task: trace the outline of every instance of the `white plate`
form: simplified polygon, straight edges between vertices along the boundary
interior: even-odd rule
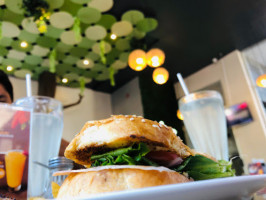
[[[249,199],[257,191],[262,188],[266,187],[266,175],[254,175],[250,176],[242,176],[216,179],[193,182],[188,183],[160,186],[140,189],[128,191],[116,192],[109,193],[96,196],[90,198],[86,198],[86,200],[226,200]]]

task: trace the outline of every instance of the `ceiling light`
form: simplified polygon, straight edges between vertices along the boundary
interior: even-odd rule
[[[256,79],[256,82],[257,86],[266,88],[266,74],[264,74],[260,76]]]
[[[160,66],[159,57],[158,56],[154,56],[151,58],[152,66],[156,67]]]
[[[83,64],[85,65],[89,65],[90,61],[89,63],[89,60],[85,59],[84,61],[83,59]]]
[[[28,45],[29,44],[25,41],[22,41],[20,44],[20,45],[22,48],[26,48]]]
[[[136,71],[140,71],[144,69],[144,67],[145,69],[147,65],[146,62],[146,55],[145,51],[138,49],[133,51],[132,51],[129,56],[128,61],[128,63],[130,67],[131,68]]]
[[[146,57],[147,55],[147,64],[151,67],[158,67],[162,65],[164,63],[165,59],[165,55],[163,51],[157,48],[153,48],[155,49],[152,49],[148,51]]]
[[[160,67],[161,68],[156,68],[153,72],[153,78],[154,82],[161,85],[162,84],[166,83],[168,81],[169,75],[168,71],[164,68]]]
[[[13,66],[9,65],[8,65],[6,69],[6,70],[10,72],[11,71],[13,70]]]
[[[143,58],[137,58],[136,61],[136,63],[140,65],[144,63],[144,62]]]
[[[111,34],[110,38],[113,40],[114,40],[118,37],[114,34]]]
[[[67,83],[68,81],[68,79],[67,78],[63,78],[62,81],[63,83]]]

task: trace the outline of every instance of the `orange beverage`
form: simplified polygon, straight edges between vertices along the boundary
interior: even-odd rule
[[[7,183],[9,187],[14,188],[15,188],[21,185],[21,183],[23,175],[24,167],[26,159],[26,157],[22,152],[18,151],[9,151],[5,156],[6,173]]]

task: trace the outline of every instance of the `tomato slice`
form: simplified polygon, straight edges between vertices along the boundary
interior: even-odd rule
[[[153,161],[160,165],[168,167],[173,167],[178,165],[182,163],[183,159],[176,154],[172,152],[160,151],[151,151],[144,157],[146,157],[152,161]]]

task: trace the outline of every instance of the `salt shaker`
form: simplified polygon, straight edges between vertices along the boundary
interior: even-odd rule
[[[52,199],[53,197],[52,193],[52,189],[51,185],[53,181],[54,182],[60,186],[61,186],[67,176],[67,175],[52,176],[54,172],[68,170],[72,170],[74,165],[72,161],[64,157],[55,157],[50,159],[49,160],[49,175],[50,177],[48,183],[46,183],[46,187],[44,192],[43,197],[46,198]]]

